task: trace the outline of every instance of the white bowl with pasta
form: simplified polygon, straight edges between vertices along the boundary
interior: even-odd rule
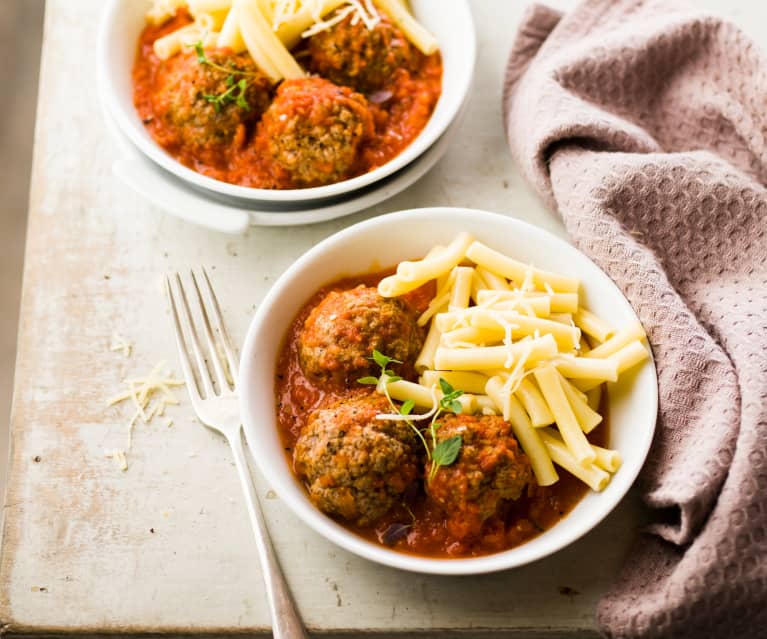
[[[653,438],[657,408],[657,378],[650,353],[634,310],[609,277],[573,246],[547,232],[513,218],[476,210],[448,208],[431,208],[398,212],[368,220],[335,234],[305,253],[280,277],[261,304],[249,328],[242,352],[240,378],[242,416],[248,443],[259,468],[288,507],[309,526],[334,543],[364,558],[401,569],[432,574],[475,574],[516,567],[554,553],[590,531],[619,503],[635,480],[643,464]],[[595,370],[613,365],[613,373],[593,373],[607,378],[619,371],[618,381],[607,384],[609,435],[606,445],[614,459],[623,459],[617,471],[584,473],[584,479],[600,490],[590,490],[561,521],[521,545],[495,554],[468,558],[432,558],[403,553],[362,538],[316,508],[291,471],[278,430],[275,402],[275,368],[286,330],[298,312],[318,289],[343,277],[374,272],[425,256],[436,245],[450,246],[461,233],[468,233],[477,244],[470,254],[485,266],[492,263],[493,249],[513,258],[512,269],[526,264],[518,277],[528,276],[542,286],[537,294],[565,305],[570,294],[576,290],[580,303],[600,318],[592,328],[586,325],[594,316],[576,318],[589,332],[600,332],[600,325],[616,327],[615,337],[604,346]],[[515,339],[532,358],[571,340],[571,329],[581,335],[581,329],[561,324],[563,331],[541,336],[531,326],[528,339]],[[571,453],[549,448],[563,428],[558,424],[542,429],[544,444],[556,467],[574,462],[561,458]],[[570,358],[560,372],[587,393],[593,385],[577,379],[586,354]],[[441,368],[455,367],[457,348],[440,350]],[[515,434],[530,457],[534,452],[515,426]],[[543,389],[547,383],[545,376],[561,374],[556,371],[534,376]],[[537,477],[546,477],[546,464],[532,465]],[[558,280],[548,280],[546,271],[563,274]],[[565,394],[569,401],[580,402],[572,389]],[[487,386],[490,394],[500,391],[501,384]],[[545,329],[547,320],[529,319]],[[593,456],[584,465],[596,468]],[[494,367],[504,364],[502,360],[485,364]],[[508,418],[512,424],[520,418],[514,414]],[[554,441],[552,447],[562,449],[563,445]],[[481,254],[485,247],[491,256]]]
[[[326,203],[370,187],[380,180],[407,166],[433,145],[457,117],[468,97],[472,82],[476,55],[476,40],[471,11],[467,0],[453,0],[449,11],[445,11],[443,0],[412,0],[412,11],[419,21],[437,40],[442,57],[443,70],[441,95],[428,122],[415,139],[397,155],[384,164],[362,175],[331,184],[307,188],[285,189],[253,188],[225,182],[201,174],[184,165],[155,142],[142,122],[134,106],[132,70],[135,59],[140,35],[146,23],[146,12],[153,5],[153,0],[108,0],[104,9],[98,40],[98,83],[105,110],[111,115],[121,132],[143,153],[161,167],[190,185],[209,194],[242,203],[254,202],[261,206],[270,205],[276,208],[300,205],[304,207],[313,202]]]

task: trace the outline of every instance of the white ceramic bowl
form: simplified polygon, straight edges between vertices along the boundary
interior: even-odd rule
[[[97,57],[100,91],[106,109],[122,132],[145,154],[163,168],[197,188],[222,196],[260,202],[309,202],[335,198],[370,185],[404,167],[428,149],[445,131],[457,115],[468,94],[472,82],[476,51],[476,40],[471,12],[467,0],[450,0],[450,10],[445,10],[444,0],[412,0],[414,14],[437,38],[440,43],[443,62],[442,94],[428,123],[418,137],[401,153],[386,164],[363,175],[334,184],[314,188],[283,190],[259,189],[229,184],[200,174],[184,166],[153,141],[134,108],[131,71],[135,58],[140,34],[145,24],[144,16],[152,0],[107,0],[100,28]]]
[[[571,245],[545,231],[512,218],[473,209],[431,208],[405,211],[378,217],[347,228],[323,241],[298,259],[277,281],[259,307],[249,329],[242,352],[240,379],[242,413],[248,444],[262,472],[287,505],[303,521],[327,539],[360,556],[396,568],[433,574],[474,574],[515,567],[542,558],[570,544],[598,524],[619,502],[635,479],[645,459],[653,437],[657,408],[657,378],[651,361],[626,374],[609,388],[609,446],[619,450],[625,462],[602,493],[589,492],[563,520],[537,537],[516,548],[488,556],[463,559],[431,559],[400,553],[356,536],[314,507],[288,466],[277,431],[274,386],[276,360],[286,330],[301,307],[322,286],[344,276],[380,270],[402,261],[424,255],[434,244],[445,244],[465,230],[489,245],[527,263],[579,277],[588,307],[618,327],[638,318],[615,284],[591,261]]]

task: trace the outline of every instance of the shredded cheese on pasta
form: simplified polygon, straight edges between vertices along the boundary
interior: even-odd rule
[[[313,24],[301,34],[304,39],[331,28],[351,15],[353,24],[363,23],[367,29],[372,30],[380,21],[380,15],[371,0],[345,0],[342,6],[331,12],[326,16],[326,0],[272,0],[272,17],[271,24],[273,31],[277,32],[281,26],[287,23],[299,13],[309,11]]]
[[[597,412],[601,385],[649,358],[641,325],[635,323],[617,331],[604,320],[580,306],[578,279],[542,270],[499,253],[465,235],[451,242],[450,259],[443,259],[447,250],[433,250],[422,260],[399,263],[395,274],[382,280],[378,293],[387,298],[402,295],[434,279],[437,283],[437,292],[417,321],[423,327],[430,322],[429,335],[415,362],[421,385],[410,382],[379,383],[378,391],[400,401],[411,400],[418,411],[435,408],[425,395],[441,377],[455,379],[455,388],[461,388],[460,378],[472,389],[461,396],[470,401],[461,410],[485,414],[500,413],[507,420],[529,458],[538,484],[545,487],[559,480],[553,464],[563,467],[595,490],[603,490],[620,464],[620,454],[594,446],[586,437],[603,419]],[[584,334],[601,345],[589,351],[589,344],[582,339]],[[467,284],[470,280],[474,307],[467,302]],[[397,419],[421,420],[424,416],[411,414]]]

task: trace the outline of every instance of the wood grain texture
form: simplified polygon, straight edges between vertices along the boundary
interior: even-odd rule
[[[335,222],[290,229],[252,228],[245,238],[219,237],[166,216],[131,193],[111,176],[111,159],[116,152],[103,124],[94,81],[93,54],[101,0],[48,0],[12,425],[12,455],[0,559],[0,618],[3,632],[53,636],[80,632],[128,635],[167,633],[190,636],[268,632],[269,620],[254,545],[227,443],[198,424],[187,401],[170,413],[175,426],[137,426],[128,472],[119,471],[103,449],[124,446],[129,408],[104,405],[126,376],[144,373],[162,358],[178,370],[171,326],[159,283],[164,272],[208,265],[232,334],[241,339],[254,309],[277,276],[302,252],[340,228],[382,212],[427,205],[471,206],[507,213],[563,234],[560,224],[522,184],[511,164],[501,129],[500,94],[502,70],[511,37],[525,4],[503,0],[473,0],[480,45],[475,91],[464,126],[445,158],[420,183],[377,207]],[[639,524],[641,510],[632,496],[589,535],[552,557],[517,570],[481,577],[449,578],[409,574],[375,565],[338,549],[301,524],[257,476],[258,487],[277,551],[309,629],[329,637],[365,633],[382,637],[594,636],[593,606],[615,573]],[[135,344],[130,359],[107,350],[115,329]],[[732,10],[749,11],[742,0]]]

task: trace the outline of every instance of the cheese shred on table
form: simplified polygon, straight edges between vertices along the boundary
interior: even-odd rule
[[[174,378],[172,374],[165,369],[166,363],[160,362],[144,377],[123,379],[126,390],[108,400],[107,405],[111,406],[129,400],[135,408],[135,412],[127,424],[128,434],[127,446],[123,449],[115,449],[105,451],[106,456],[115,460],[120,470],[127,470],[128,466],[127,457],[132,445],[132,435],[134,427],[139,419],[145,424],[150,424],[155,417],[164,416],[166,407],[170,405],[176,405],[180,403],[172,388],[184,385],[183,380]],[[167,419],[163,422],[167,427],[173,424],[172,420]]]

